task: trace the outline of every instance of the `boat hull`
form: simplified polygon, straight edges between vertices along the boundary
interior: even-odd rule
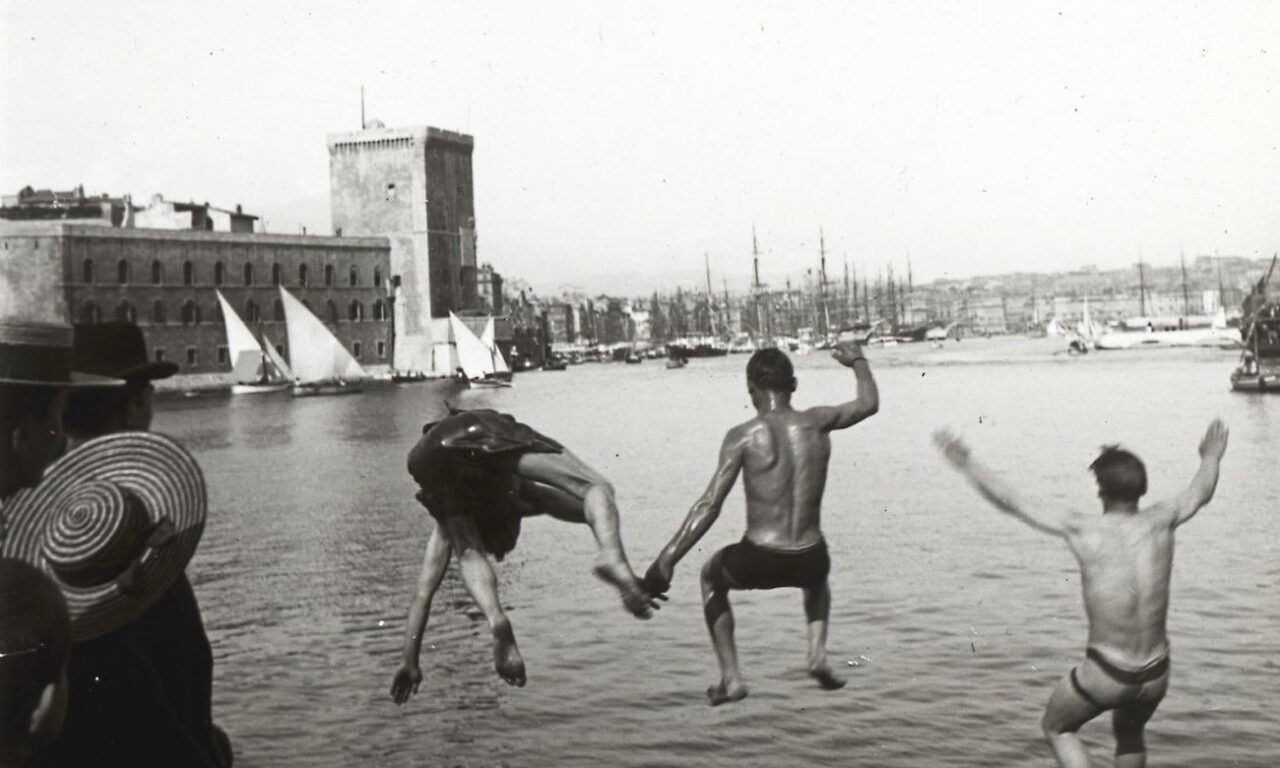
[[[358,385],[342,383],[314,383],[312,384],[299,384],[292,387],[291,394],[296,397],[331,396],[355,394],[362,392],[362,388]]]
[[[281,382],[277,383],[266,383],[262,384],[254,383],[238,383],[231,386],[230,390],[231,394],[236,395],[268,394],[283,391],[289,389],[291,385],[287,382]]]
[[[1280,392],[1280,374],[1246,374],[1236,370],[1231,377],[1231,384],[1233,391],[1246,392]]]

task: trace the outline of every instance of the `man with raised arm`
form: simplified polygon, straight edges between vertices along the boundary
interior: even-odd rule
[[[706,691],[711,706],[744,699],[748,692],[740,677],[734,640],[734,619],[727,595],[730,589],[769,589],[792,587],[803,589],[809,639],[808,672],[827,690],[842,688],[846,681],[830,670],[825,651],[830,599],[828,579],[830,560],[820,526],[820,512],[831,448],[829,432],[852,426],[877,412],[879,401],[875,380],[859,345],[849,342],[838,345],[832,357],[856,373],[857,398],[838,406],[794,410],[790,402],[797,385],[789,358],[776,348],[757,351],[747,365],[748,391],[757,416],[729,430],[722,444],[718,467],[706,491],[694,504],[680,529],[648,570],[644,581],[646,592],[655,596],[667,592],[677,563],[711,527],[739,474],[743,473],[748,527],[742,541],[720,550],[707,561],[700,574],[704,612],[720,668],[721,680]]]
[[[527,673],[510,623],[499,600],[493,560],[500,560],[515,547],[523,518],[545,514],[558,519],[588,526],[597,540],[598,552],[593,573],[619,591],[625,609],[639,619],[648,619],[657,603],[645,592],[627,560],[620,537],[619,516],[612,484],[561,444],[507,415],[486,408],[469,411],[453,411],[440,421],[427,424],[420,439],[408,456],[408,470],[420,487],[416,497],[437,522],[429,540],[416,589],[408,613],[401,665],[394,676],[390,695],[400,705],[416,692],[422,677],[418,659],[432,601],[452,556],[457,555],[462,582],[487,619],[492,633],[495,670],[510,685],[525,686]]]
[[[1063,537],[1081,566],[1084,605],[1089,626],[1085,660],[1060,680],[1052,691],[1041,725],[1058,763],[1066,768],[1088,767],[1089,759],[1077,730],[1102,712],[1113,710],[1117,768],[1140,768],[1147,763],[1143,728],[1164,696],[1168,685],[1170,664],[1166,625],[1175,530],[1211,500],[1218,480],[1220,462],[1227,446],[1228,430],[1219,419],[1210,424],[1198,447],[1202,461],[1189,486],[1177,496],[1140,509],[1137,501],[1148,490],[1144,465],[1133,453],[1108,445],[1089,468],[1096,475],[1103,512],[1100,516],[1029,504],[1008,484],[971,456],[968,447],[953,433],[940,429],[933,438],[946,457],[992,505],[1044,532]]]

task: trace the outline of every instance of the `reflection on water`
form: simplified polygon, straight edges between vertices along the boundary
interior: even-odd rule
[[[240,765],[778,765],[962,766],[1048,763],[1037,722],[1051,684],[1079,660],[1085,636],[1075,564],[1064,546],[992,511],[931,453],[930,430],[951,423],[1038,503],[1097,507],[1086,468],[1100,444],[1119,440],[1147,460],[1154,497],[1180,491],[1195,470],[1199,435],[1214,415],[1225,418],[1233,433],[1216,500],[1179,533],[1170,621],[1175,666],[1172,690],[1150,726],[1149,745],[1161,766],[1268,765],[1274,757],[1280,690],[1278,662],[1276,430],[1280,399],[1229,393],[1230,355],[1197,351],[1054,357],[1019,339],[934,351],[920,345],[872,351],[884,402],[879,416],[836,437],[823,521],[833,554],[831,653],[852,676],[848,689],[820,692],[803,676],[805,634],[798,592],[734,594],[741,659],[752,695],[740,704],[712,710],[701,699],[716,674],[697,595],[697,569],[708,553],[740,537],[744,525],[738,490],[704,543],[679,568],[670,601],[652,622],[635,622],[589,573],[594,546],[588,529],[545,519],[527,521],[520,545],[500,568],[500,587],[529,666],[529,687],[510,690],[493,675],[484,623],[452,571],[436,597],[423,655],[424,682],[418,696],[399,709],[388,698],[408,601],[431,522],[415,501],[403,459],[425,423],[442,415],[446,402],[505,409],[565,443],[617,483],[625,544],[641,569],[665,542],[709,479],[724,430],[751,415],[741,371],[746,359],[695,360],[683,371],[657,366],[590,365],[520,376],[513,390],[460,392],[440,383],[371,390],[357,397],[292,399],[285,397],[200,398],[164,403],[155,425],[194,449],[210,481],[211,515],[191,573],[216,654],[215,712],[236,743]],[[821,355],[797,358],[800,406],[852,397],[852,375]],[[1110,728],[1102,720],[1083,732],[1099,757],[1111,752]]]

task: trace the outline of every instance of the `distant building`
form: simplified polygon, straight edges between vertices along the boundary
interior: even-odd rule
[[[181,374],[207,374],[209,383],[224,383],[232,368],[216,290],[222,292],[244,321],[289,356],[279,284],[301,300],[366,368],[388,367],[393,354],[389,286],[390,248],[387,238],[346,238],[197,231],[112,228],[75,222],[0,222],[0,273],[22,273],[22,281],[8,281],[10,295],[0,294],[4,307],[39,320],[92,323],[114,319],[137,323],[154,358],[178,362]]]
[[[336,234],[386,236],[390,241],[391,273],[399,278],[394,316],[397,341],[395,366],[400,369],[449,374],[456,368],[449,342],[448,313],[481,309],[472,169],[473,137],[430,127],[386,128],[375,122],[361,131],[331,134],[328,138],[332,223]]]
[[[491,265],[483,264],[477,270],[476,286],[478,297],[478,308],[497,314],[503,313],[503,277],[495,271]]]
[[[28,185],[16,194],[0,197],[0,219],[14,221],[67,220],[109,226],[121,226],[125,219],[128,202],[128,197],[111,197],[105,194],[98,196],[85,196],[82,184],[69,191],[37,190]]]
[[[197,204],[193,202],[183,203],[165,200],[161,195],[155,194],[148,207],[132,211],[130,225],[137,228],[245,233],[253,233],[258,217],[244,213],[238,203],[233,211],[215,207],[206,202]]]

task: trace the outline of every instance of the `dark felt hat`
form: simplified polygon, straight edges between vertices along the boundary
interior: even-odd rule
[[[0,321],[0,384],[14,384],[32,386],[60,386],[75,387],[98,386],[117,386],[123,384],[120,379],[84,372],[73,365],[73,329],[70,325],[32,321],[11,317],[2,317]]]
[[[173,361],[150,361],[142,331],[134,324],[122,320],[92,324],[77,324],[74,328],[73,367],[80,371],[129,380],[151,380],[167,378],[175,374],[179,368]]]

